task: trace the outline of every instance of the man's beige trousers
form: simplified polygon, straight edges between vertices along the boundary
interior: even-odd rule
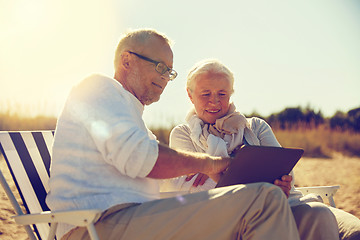
[[[264,183],[255,183],[257,184],[239,185],[214,189],[207,191],[170,198],[152,201],[141,204],[115,206],[105,211],[95,226],[100,239],[113,240],[133,240],[142,239],[151,240],[174,239],[182,240],[186,239],[211,240],[233,239],[272,240],[300,240],[299,235],[293,215],[286,198],[281,189],[273,185]],[[89,239],[86,229],[82,227],[72,230],[61,239]]]

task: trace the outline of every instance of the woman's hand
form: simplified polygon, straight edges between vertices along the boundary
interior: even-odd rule
[[[205,182],[209,177],[210,176],[206,176],[208,175],[202,173],[198,173],[198,174],[194,182],[193,181],[193,186],[196,187],[199,185],[203,185]],[[191,174],[186,177],[185,181],[189,181],[197,174]]]
[[[285,175],[281,177],[281,181],[280,179],[276,179],[274,182],[275,185],[281,188],[287,197],[288,198],[290,194],[291,186],[292,176],[290,175]]]

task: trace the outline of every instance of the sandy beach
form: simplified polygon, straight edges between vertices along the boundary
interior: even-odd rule
[[[360,158],[345,157],[339,154],[330,159],[302,158],[294,169],[297,186],[312,186],[335,185],[339,185],[340,188],[335,196],[335,202],[337,207],[351,213],[360,218]],[[2,188],[0,188],[0,239],[5,240],[19,240],[28,239],[23,227],[15,224],[11,217],[15,214],[9,201]],[[0,167],[4,174],[6,179],[11,179],[10,173],[8,172],[3,159],[1,157],[0,162]],[[14,184],[12,184],[11,188],[15,188]]]
[[[335,157],[327,159],[307,158],[302,158],[294,168],[296,186],[314,186],[335,185],[339,185],[340,187],[334,198],[337,207],[351,213],[359,218],[360,218],[360,158],[345,157],[339,154],[334,156]]]

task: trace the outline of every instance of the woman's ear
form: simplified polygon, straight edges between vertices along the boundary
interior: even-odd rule
[[[194,103],[193,100],[191,92],[192,91],[188,88],[186,89],[189,97],[192,103]]]

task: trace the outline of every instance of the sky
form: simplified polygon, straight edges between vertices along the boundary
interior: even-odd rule
[[[263,116],[282,111],[287,107],[308,107],[321,112],[326,117],[331,117],[338,111],[346,112],[354,108],[360,107],[360,1],[354,0],[303,0],[299,1],[287,0],[225,0],[221,1],[205,0],[151,0],[130,0],[75,1],[69,0],[56,1],[40,0],[0,0],[0,112],[7,112],[31,115],[47,115],[58,116],[72,86],[90,74],[99,72],[113,77],[113,55],[120,37],[127,29],[153,28],[165,34],[173,40],[174,68],[179,74],[177,78],[168,84],[159,102],[145,107],[144,118],[148,126],[169,126],[184,122],[184,117],[192,106],[185,91],[186,75],[190,68],[197,62],[206,58],[216,58],[230,68],[235,77],[234,92],[232,99],[240,112],[247,114],[255,112]]]

